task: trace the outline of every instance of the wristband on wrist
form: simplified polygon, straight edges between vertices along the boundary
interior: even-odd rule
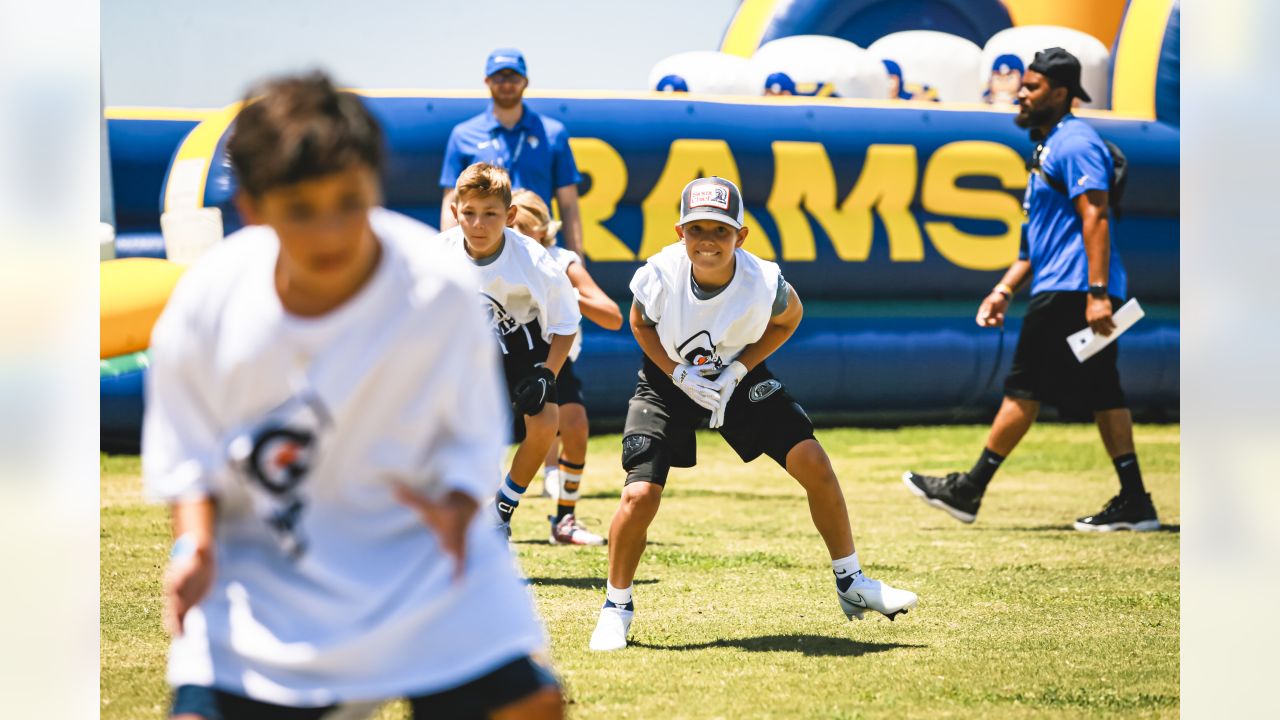
[[[993,291],[1002,295],[1006,300],[1010,300],[1014,290],[1008,285],[1004,283],[998,283],[993,290]]]

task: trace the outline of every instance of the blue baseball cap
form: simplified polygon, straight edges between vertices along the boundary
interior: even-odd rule
[[[689,92],[688,84],[684,78],[679,75],[672,74],[663,77],[657,84],[655,90],[661,92],[681,92],[685,93]]]
[[[992,71],[1004,74],[1014,71],[1017,71],[1021,73],[1025,71],[1023,62],[1019,56],[1015,54],[1002,54],[993,61]]]
[[[500,48],[493,51],[488,57],[486,64],[485,76],[487,77],[506,69],[514,70],[523,76],[527,77],[526,63],[522,53],[516,48]]]
[[[796,87],[795,83],[790,76],[782,72],[776,72],[769,75],[766,79],[764,85],[765,89],[776,93],[780,93],[784,91],[796,94]]]

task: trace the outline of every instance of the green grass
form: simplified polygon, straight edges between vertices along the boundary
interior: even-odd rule
[[[969,467],[980,447],[986,429],[970,426],[819,432],[846,490],[861,559],[869,574],[920,593],[920,607],[892,623],[880,617],[850,624],[839,610],[823,545],[811,526],[801,489],[767,458],[744,466],[717,436],[700,434],[700,468],[673,471],[635,588],[638,613],[632,631],[633,648],[597,656],[585,649],[604,592],[605,549],[553,547],[545,544],[547,500],[527,499],[516,516],[514,542],[551,638],[551,652],[568,691],[572,718],[603,718],[1099,717],[1176,717],[1179,711],[1179,426],[1139,426],[1137,438],[1144,475],[1162,518],[1173,530],[1146,534],[1083,535],[1069,529],[1072,518],[1099,509],[1115,490],[1115,476],[1092,426],[1043,424],[1033,430],[993,483],[977,523],[965,527],[910,496],[898,478],[905,468],[938,472]],[[169,542],[165,512],[140,500],[137,458],[105,458],[102,467],[102,718],[161,718],[168,700],[163,678],[166,643],[160,624],[159,578]],[[616,507],[621,481],[618,435],[592,439],[580,516],[602,530]],[[399,704],[383,710],[381,720],[407,717]]]

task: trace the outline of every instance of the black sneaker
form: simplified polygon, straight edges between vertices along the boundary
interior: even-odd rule
[[[1128,530],[1142,532],[1158,530],[1160,525],[1155,508],[1148,493],[1122,494],[1112,498],[1101,511],[1096,514],[1077,519],[1073,526],[1076,530],[1088,532],[1108,532],[1120,530]]]
[[[924,476],[908,471],[903,474],[903,481],[910,490],[928,504],[946,512],[959,521],[966,523],[974,523],[981,501],[982,491],[969,482],[968,473],[951,472],[945,477]]]

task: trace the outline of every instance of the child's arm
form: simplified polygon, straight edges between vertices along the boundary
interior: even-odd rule
[[[803,308],[795,289],[790,287],[787,308],[777,315],[772,317],[765,331],[757,341],[745,347],[736,361],[741,363],[749,370],[753,369],[771,355],[789,339],[799,325],[803,315]]]
[[[637,305],[633,303],[629,315],[630,325],[634,336],[646,356],[668,375],[672,374],[678,365],[670,358],[664,350],[655,325],[651,324],[644,319]]]
[[[215,571],[214,544],[216,508],[213,498],[207,497],[173,502],[171,508],[173,533],[176,538],[164,584],[166,597],[165,622],[170,634],[182,635],[186,613],[206,596],[211,587]]]
[[[544,364],[549,369],[558,376],[559,373],[572,347],[574,338],[577,333],[565,335],[552,335],[547,359]]]
[[[598,325],[609,330],[620,330],[623,321],[622,315],[616,303],[604,293],[580,262],[574,262],[567,268],[566,272],[573,286],[579,293],[579,306],[583,315]]]

